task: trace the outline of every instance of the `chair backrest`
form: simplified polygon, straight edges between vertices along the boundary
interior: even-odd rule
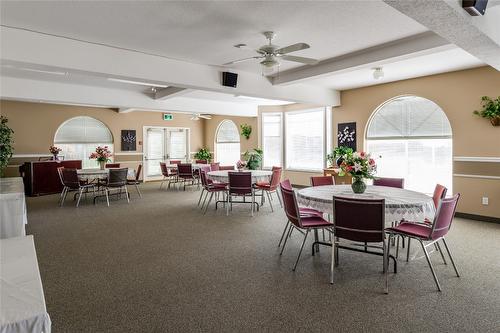
[[[201,185],[205,188],[209,187],[208,186],[207,176],[206,175],[206,171],[202,170],[200,170],[200,177]]]
[[[280,168],[272,171],[272,177],[271,175],[270,185],[269,189],[272,191],[276,190],[281,180],[281,177],[282,169]]]
[[[195,160],[195,163],[198,164],[208,164],[208,161],[206,160],[197,160],[199,159]]]
[[[235,167],[233,166],[219,166],[219,170],[235,170]]]
[[[252,177],[251,172],[228,172],[229,180],[229,192],[235,194],[248,194],[252,193]]]
[[[110,186],[123,186],[127,184],[127,180],[128,168],[113,168],[109,170],[107,185]]]
[[[62,171],[62,179],[64,186],[66,186],[75,189],[73,188],[77,188],[80,186],[79,177],[78,179],[77,169],[69,168],[64,168],[60,171]]]
[[[366,242],[383,242],[385,235],[384,231],[385,225],[385,199],[356,199],[350,198],[334,197],[333,205],[334,213],[334,232],[335,236],[341,238],[353,241]]]
[[[430,239],[436,239],[443,236],[447,234],[451,226],[454,216],[456,208],[460,195],[458,192],[457,194],[450,198],[445,198],[441,200],[438,206],[437,210],[432,226],[432,230],[430,235]]]
[[[295,192],[288,186],[289,184],[288,180],[287,180],[280,183],[280,188],[283,201],[283,207],[286,215],[289,221],[298,227],[302,227],[298,205],[296,199]]]
[[[170,160],[170,164],[176,164],[177,165],[181,163],[181,160]]]
[[[168,168],[166,167],[166,163],[162,162],[160,162],[161,171],[163,176],[167,177],[171,176],[170,175]]]
[[[373,185],[378,186],[382,186],[398,188],[404,188],[404,179],[400,178],[377,178],[373,180]]]
[[[204,165],[200,166],[199,171],[210,172],[211,170],[211,169],[210,165],[206,164],[208,165]]]
[[[286,180],[283,180],[280,184],[281,187],[286,189],[290,191],[292,191],[292,187],[291,183],[289,179],[284,179]]]
[[[312,187],[317,186],[331,185],[335,185],[334,178],[331,176],[312,176],[310,179]]]
[[[62,169],[63,171],[64,167],[58,167],[57,170],[60,181],[63,186],[64,186],[63,176],[62,173]]]
[[[446,195],[447,191],[447,188],[442,185],[438,184],[437,183],[433,194],[433,201],[436,209],[438,208],[440,200],[444,199]]]
[[[105,166],[105,168],[120,168],[120,163],[106,163]]]
[[[139,181],[140,176],[142,169],[142,164],[139,164],[135,174],[135,180],[138,181]],[[163,169],[162,172],[163,174]]]
[[[216,162],[218,163],[210,163],[211,171],[219,171],[220,167],[220,162]]]
[[[192,164],[188,163],[181,163],[177,165],[179,177],[192,177],[193,173]]]

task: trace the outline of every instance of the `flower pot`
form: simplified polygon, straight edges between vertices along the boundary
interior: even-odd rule
[[[364,193],[366,189],[366,185],[363,180],[362,178],[354,178],[353,176],[353,181],[351,185],[353,192],[359,194]]]
[[[105,168],[106,161],[99,161],[100,169],[102,170],[106,169]]]
[[[500,116],[498,116],[494,118],[490,118],[490,121],[493,126],[500,126]]]

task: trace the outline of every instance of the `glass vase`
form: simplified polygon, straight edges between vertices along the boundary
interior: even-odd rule
[[[364,193],[366,189],[366,185],[362,178],[354,177],[353,176],[353,181],[351,185],[352,189],[354,193],[359,194]]]
[[[100,170],[104,170],[105,168],[106,161],[99,161],[100,169]]]

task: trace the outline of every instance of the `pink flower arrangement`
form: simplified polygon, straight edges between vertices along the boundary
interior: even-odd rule
[[[237,169],[242,169],[246,167],[247,166],[247,162],[242,160],[238,160],[236,164],[237,165]]]
[[[91,153],[91,156],[90,154],[89,159],[95,159],[99,162],[106,162],[111,161],[110,158],[112,155],[111,151],[110,151],[108,146],[103,146],[105,147],[98,146],[96,149],[96,151]]]
[[[51,145],[49,148],[49,152],[54,155],[55,155],[59,154],[62,150],[63,149],[56,147],[58,146]]]
[[[340,166],[339,175],[343,176],[347,174],[351,175],[354,178],[361,179],[365,178],[366,179],[374,178],[377,169],[375,160],[371,156],[370,154],[362,151],[363,152],[355,152],[351,154],[346,155],[343,161]]]

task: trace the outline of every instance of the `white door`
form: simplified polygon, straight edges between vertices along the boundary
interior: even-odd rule
[[[167,140],[167,159],[172,160],[180,160],[186,162],[189,156],[188,147],[189,129],[170,128],[166,128]]]

